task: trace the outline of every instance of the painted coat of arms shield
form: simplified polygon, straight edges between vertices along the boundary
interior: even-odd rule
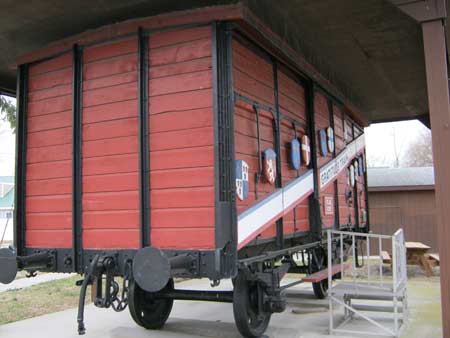
[[[293,139],[290,144],[291,146],[291,163],[292,167],[296,170],[299,170],[301,165],[300,143],[298,140],[299,139]]]
[[[319,136],[320,152],[321,156],[325,157],[329,154],[328,153],[327,136],[326,131],[322,129],[323,130],[319,130]]]
[[[327,136],[327,141],[328,151],[333,154],[335,147],[334,131],[332,127],[328,127],[326,130]]]
[[[301,138],[301,155],[304,165],[307,166],[310,164],[311,156],[310,141],[308,136],[307,135],[303,135]]]
[[[240,200],[244,200],[248,197],[249,189],[249,167],[247,163],[245,161],[241,160],[237,160],[236,163],[236,192],[237,196]]]
[[[264,176],[267,181],[271,184],[275,184],[275,182],[277,174],[276,163],[277,157],[275,152],[273,149],[269,148],[270,149],[266,149],[263,153],[263,164]]]
[[[349,170],[350,168],[349,175],[350,183],[351,187],[354,187],[355,185],[356,180],[355,173],[355,168],[353,164],[351,164]]]

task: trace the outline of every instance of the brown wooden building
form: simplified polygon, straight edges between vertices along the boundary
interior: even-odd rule
[[[421,167],[417,168],[369,168],[368,175],[369,197],[371,230],[375,233],[392,234],[401,227],[405,230],[406,241],[416,241],[424,243],[431,247],[431,252],[438,252],[438,242],[436,218],[435,203],[434,174],[433,167]]]

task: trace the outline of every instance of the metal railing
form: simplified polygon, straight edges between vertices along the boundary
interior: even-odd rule
[[[330,333],[347,333],[369,335],[380,335],[398,337],[405,324],[408,313],[406,287],[407,281],[406,258],[406,252],[403,229],[398,229],[393,236],[368,233],[362,233],[332,230],[327,230],[328,262],[328,286]],[[379,332],[348,329],[350,321],[356,317],[364,319],[378,328]],[[344,321],[334,327],[334,308],[336,304],[344,308]],[[391,274],[383,261],[383,249],[388,247],[392,249]],[[368,313],[381,312],[392,314],[391,321],[382,323]],[[392,306],[382,306],[374,305],[378,301],[392,301]],[[351,302],[356,299],[360,301],[366,301],[369,305],[356,305]],[[340,279],[335,279],[338,265],[340,273]],[[371,252],[376,254],[371,256]]]

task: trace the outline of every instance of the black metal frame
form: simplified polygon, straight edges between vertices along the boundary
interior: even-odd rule
[[[368,183],[368,176],[367,163],[364,163],[365,172],[364,173],[364,187],[365,201],[366,221],[366,231],[369,232],[370,230],[370,226],[369,207],[369,202]],[[363,156],[363,160],[366,161],[366,151],[364,151]]]
[[[72,84],[73,88],[72,97],[72,117],[73,147],[72,170],[72,220],[73,226],[72,230],[73,240],[72,246],[73,250],[73,270],[79,273],[84,272],[83,261],[82,228],[82,92],[83,70],[83,49],[79,46],[75,44],[73,47],[73,75]]]
[[[27,135],[28,77],[29,69],[27,64],[18,66],[17,81],[17,111],[16,134],[15,174],[15,179],[14,224],[14,245],[16,248],[18,255],[23,255],[25,248],[26,207],[25,199],[26,197],[26,167]]]
[[[138,89],[139,141],[139,184],[140,206],[140,243],[141,247],[149,246],[151,242],[150,233],[150,179],[149,160],[148,115],[148,107],[149,103],[148,92],[148,41],[149,37],[145,35],[143,29],[139,27],[138,34]]]
[[[276,188],[282,188],[281,156],[280,128],[280,112],[279,101],[278,78],[278,64],[276,59],[272,59],[273,72],[274,92],[274,98],[275,114],[273,122],[274,128],[274,143],[275,151],[277,156],[276,167],[277,173],[275,183]],[[276,241],[278,249],[282,249],[284,245],[284,237],[283,220],[283,216],[276,221]]]
[[[234,139],[234,105],[232,51],[232,28],[230,23],[224,22],[213,22],[212,27],[212,61],[213,83],[214,129],[215,187],[215,256],[213,278],[216,279],[235,276],[237,272],[237,216],[235,194],[235,162]]]
[[[315,188],[313,194],[308,198],[310,229],[312,238],[316,240],[321,237],[322,227],[322,223],[319,196],[320,191],[318,179],[319,171],[317,161],[317,143],[315,125],[315,85],[313,81],[309,80],[306,85],[305,89],[306,103],[307,129],[307,133],[310,137],[311,149],[311,164],[314,174],[313,178]]]
[[[339,228],[339,209],[338,180],[336,179],[333,184],[334,186],[334,218],[335,216],[334,224],[334,228],[340,229]],[[330,122],[330,126],[332,127],[334,135],[334,143],[335,141],[334,149],[332,153],[332,157],[335,158],[336,156],[336,140],[335,125],[334,116],[333,101],[332,99],[328,97],[327,102],[329,113]]]

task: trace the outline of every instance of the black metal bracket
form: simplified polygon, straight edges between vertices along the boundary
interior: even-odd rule
[[[78,312],[77,316],[78,330],[78,335],[84,335],[86,331],[84,320],[84,311],[86,294],[88,285],[92,284],[96,271],[99,259],[99,255],[96,255],[93,260],[90,264],[85,274],[85,276],[82,282],[81,287],[79,299]]]
[[[286,300],[282,295],[281,280],[289,270],[291,265],[290,263],[284,263],[279,266],[275,266],[275,261],[271,260],[265,264],[258,263],[250,267],[246,265],[240,272],[245,274],[247,280],[255,282],[256,286],[259,290],[258,294],[260,295],[259,304],[259,308],[264,312],[270,313],[283,312],[286,307]]]
[[[254,104],[253,103],[253,108],[256,114],[257,134],[257,143],[258,163],[258,172],[255,173],[255,198],[257,201],[258,197],[258,185],[261,179],[262,171],[262,155],[261,148],[260,127],[260,114],[258,105]]]
[[[14,245],[17,250],[17,255],[23,255],[25,250],[26,207],[25,199],[26,197],[26,167],[27,145],[27,122],[28,100],[28,88],[29,66],[26,64],[18,66],[17,79],[17,119],[16,142],[15,167],[15,184],[14,217]]]
[[[113,279],[118,272],[118,256],[100,256],[100,254],[96,254],[86,269],[84,279],[76,284],[81,286],[79,300],[77,320],[78,324],[78,334],[81,335],[85,334],[86,330],[84,322],[84,311],[86,294],[88,285],[92,285],[92,293],[95,294],[94,305],[101,308],[107,308],[111,307],[117,312],[125,310],[128,304],[128,287],[130,278],[132,278],[131,269],[131,260],[124,261],[125,267],[125,272],[123,275],[122,291],[119,297],[120,288],[118,283]],[[105,282],[103,288],[103,275],[105,275]]]
[[[320,207],[319,194],[318,170],[317,157],[317,144],[315,128],[315,87],[314,81],[309,80],[306,86],[306,104],[307,126],[307,132],[310,138],[311,146],[311,164],[314,174],[313,178],[314,182],[314,193],[308,198],[309,212],[309,218],[311,233],[314,240],[319,240],[321,237],[322,223]]]
[[[72,91],[72,130],[73,136],[72,140],[73,144],[72,175],[72,231],[73,237],[72,241],[73,253],[73,270],[80,273],[83,272],[82,220],[82,115],[82,92],[83,70],[83,49],[76,44],[73,47],[73,68]]]
[[[220,21],[212,23],[212,55],[214,126],[215,197],[215,248],[213,266],[214,266],[213,281],[221,278],[235,276],[237,272],[236,262],[237,258],[237,222],[235,168],[234,121],[234,108],[233,59],[232,43],[233,31],[233,24],[225,21]]]
[[[139,172],[140,216],[140,241],[141,247],[145,247],[151,244],[150,237],[150,181],[149,158],[148,120],[148,106],[149,102],[148,95],[148,38],[144,33],[143,29],[139,27],[138,32],[138,82],[139,96],[138,100],[139,122]]]
[[[281,154],[280,126],[281,115],[280,111],[279,102],[278,75],[278,63],[276,59],[272,59],[273,70],[274,92],[274,96],[275,114],[273,122],[274,128],[274,145],[277,156],[276,166],[277,172],[276,183],[275,181],[276,188],[281,188],[282,186]],[[276,241],[278,249],[282,249],[284,245],[284,235],[283,216],[276,221]]]

